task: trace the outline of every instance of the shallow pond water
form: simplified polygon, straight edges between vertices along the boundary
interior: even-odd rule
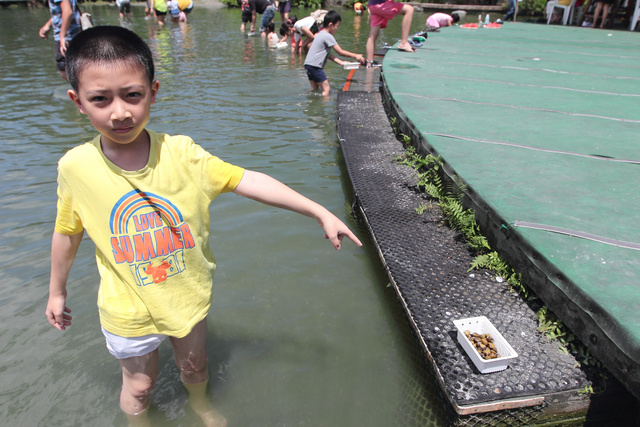
[[[284,50],[268,49],[259,37],[245,37],[239,32],[240,10],[196,6],[187,25],[169,25],[161,29],[144,18],[143,8],[135,5],[131,21],[119,22],[115,6],[86,5],[97,24],[125,25],[148,41],[155,55],[160,90],[149,127],[157,131],[186,135],[226,161],[270,174],[330,209],[349,224],[366,244],[362,249],[347,241],[340,252],[332,249],[313,220],[256,203],[232,194],[219,197],[213,204],[211,243],[218,265],[214,287],[214,304],[208,319],[212,404],[235,426],[357,426],[442,425],[442,405],[410,333],[367,232],[351,217],[351,188],[337,140],[335,118],[335,95],[345,81],[346,72],[331,62],[326,69],[334,91],[328,99],[309,93],[302,58]],[[55,213],[56,164],[65,151],[96,134],[88,121],[66,97],[67,85],[58,76],[53,65],[53,42],[38,39],[38,29],[49,18],[47,9],[12,8],[0,11],[0,45],[2,50],[0,103],[4,118],[0,123],[1,207],[0,268],[0,425],[114,426],[127,424],[117,405],[121,381],[119,363],[108,354],[99,327],[96,303],[98,278],[91,241],[85,238],[73,267],[68,287],[73,324],[64,334],[50,327],[44,316],[48,287],[50,241]],[[200,425],[188,404],[167,342],[160,347],[160,377],[153,394],[150,416],[154,426],[185,426]],[[363,53],[368,29],[366,18],[342,9],[343,22],[336,37],[343,48]],[[396,42],[399,20],[382,34],[380,41]],[[310,11],[296,10],[300,17]]]

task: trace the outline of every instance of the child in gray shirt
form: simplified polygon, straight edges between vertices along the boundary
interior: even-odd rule
[[[332,47],[338,55],[353,58],[364,65],[365,60],[363,55],[350,52],[340,48],[335,39],[334,35],[338,28],[341,21],[341,17],[337,12],[332,10],[327,13],[324,18],[324,28],[316,34],[312,44],[306,57],[304,65],[309,79],[312,92],[320,88],[324,97],[330,93],[330,85],[323,69],[328,58],[337,64],[342,65],[343,61],[330,53]]]

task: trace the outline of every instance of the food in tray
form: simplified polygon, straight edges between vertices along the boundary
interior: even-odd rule
[[[473,345],[476,350],[480,355],[484,359],[493,359],[501,357],[498,353],[493,339],[490,334],[479,334],[475,332],[470,332],[469,330],[465,330],[464,333],[467,338]]]

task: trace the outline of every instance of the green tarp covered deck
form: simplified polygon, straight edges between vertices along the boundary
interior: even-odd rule
[[[640,33],[572,27],[509,23],[498,29],[450,27],[429,35],[428,41],[413,54],[390,49],[383,62],[383,90],[404,122],[404,129],[427,150],[442,157],[448,175],[464,181],[470,205],[475,209],[478,221],[498,250],[524,277],[527,283],[636,397],[640,398],[640,166]]]

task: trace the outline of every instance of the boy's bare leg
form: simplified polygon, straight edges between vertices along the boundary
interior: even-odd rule
[[[182,382],[189,393],[189,403],[191,407],[207,426],[216,427],[222,427],[226,426],[226,419],[216,412],[207,398],[206,393],[206,389],[209,377],[207,364],[206,343],[206,338],[207,330],[206,319],[201,320],[188,335],[183,338],[169,337],[173,348],[175,362],[181,373]]]
[[[379,25],[374,27],[370,27],[370,32],[366,44],[366,60],[370,62],[373,61],[375,49],[375,44],[380,32],[381,28]]]
[[[145,426],[150,424],[147,418],[147,412],[150,401],[150,396],[156,381],[158,374],[158,351],[157,349],[147,355],[129,358],[120,360],[123,377],[123,384],[120,399],[120,404],[121,408],[129,420],[130,425],[135,426]]]
[[[326,81],[321,82],[318,84],[320,89],[321,89],[323,97],[324,96],[328,96],[330,93],[330,85],[328,80],[324,80]]]
[[[207,327],[205,318],[196,325],[188,335],[182,338],[169,337],[173,349],[175,362],[181,373],[181,378],[184,383],[193,384],[201,383],[209,379],[207,366],[206,341]]]
[[[412,51],[413,47],[409,43],[408,39],[414,11],[413,6],[405,4],[399,14],[403,15],[401,26],[401,40],[398,46],[398,50],[403,50]]]

